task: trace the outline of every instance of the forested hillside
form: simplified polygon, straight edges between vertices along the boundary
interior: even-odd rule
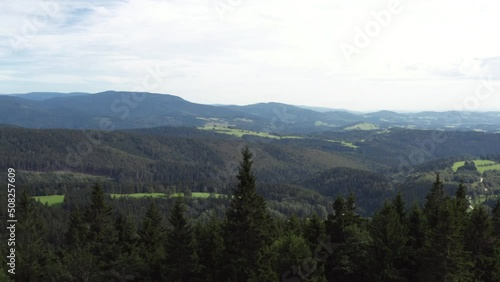
[[[16,281],[437,281],[498,281],[500,277],[500,200],[492,210],[479,205],[469,208],[466,186],[459,184],[451,196],[446,193],[442,180],[438,175],[428,190],[425,202],[421,205],[406,203],[400,194],[385,202],[370,219],[360,216],[355,194],[336,197],[335,201],[327,203],[328,214],[321,216],[314,212],[305,216],[275,216],[262,196],[253,171],[253,154],[245,147],[230,197],[212,199],[211,204],[200,207],[200,203],[188,196],[162,199],[110,200],[100,184],[94,184],[91,189],[83,189],[76,202],[66,203],[64,208],[43,206],[32,199],[26,190],[19,189],[16,264]],[[8,258],[13,256],[1,248],[1,281],[12,281],[3,273]],[[3,208],[0,212],[2,238],[7,236],[7,213]],[[1,191],[0,201],[6,201],[6,192]],[[328,179],[335,171],[321,176]]]
[[[382,111],[370,113],[358,113],[331,109],[316,111],[309,108],[280,103],[260,103],[243,106],[218,105],[218,106],[193,103],[173,95],[142,92],[106,91],[94,94],[84,93],[33,93],[10,95],[0,95],[0,123],[9,124],[32,128],[102,129],[111,125],[117,129],[144,128],[163,126],[217,126],[233,127],[261,132],[271,132],[280,134],[321,132],[326,131],[341,131],[386,129],[394,127],[413,129],[420,129],[454,131],[472,131],[499,132],[500,118],[499,112],[459,112],[453,111],[439,112],[400,113],[388,111]]]
[[[285,198],[284,190],[277,187],[285,185],[301,190],[306,194],[313,190],[324,198],[313,204],[321,204],[323,200],[352,192],[357,194],[362,215],[369,215],[387,199],[393,197],[397,191],[401,191],[407,201],[423,201],[425,194],[425,188],[433,181],[424,175],[442,172],[449,186],[455,186],[461,180],[471,183],[480,181],[478,177],[472,178],[463,172],[446,172],[454,162],[447,158],[453,158],[457,161],[473,158],[495,159],[500,155],[499,134],[405,130],[398,129],[369,132],[336,133],[328,132],[298,136],[294,138],[269,138],[247,135],[241,137],[193,128],[167,127],[114,131],[50,129],[29,129],[3,126],[0,130],[0,169],[4,171],[11,166],[19,170],[19,177],[33,196],[69,194],[80,188],[89,186],[99,180],[108,193],[169,193],[200,192],[228,194],[237,171],[239,150],[246,144],[251,146],[256,161],[255,172],[259,184],[266,185],[265,196],[277,193]],[[483,176],[489,193],[496,193],[498,180],[491,172]]]

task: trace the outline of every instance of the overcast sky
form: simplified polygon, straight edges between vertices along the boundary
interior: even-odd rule
[[[0,2],[0,93],[20,93],[38,91],[75,92],[98,92],[108,90],[131,90],[144,89],[150,92],[174,94],[192,102],[211,104],[246,104],[272,101],[293,104],[368,111],[384,109],[404,111],[464,109],[469,110],[500,110],[500,38],[497,33],[500,22],[500,2],[493,0],[457,1],[403,0],[399,1],[359,0],[294,1],[286,0],[122,0],[18,0]]]

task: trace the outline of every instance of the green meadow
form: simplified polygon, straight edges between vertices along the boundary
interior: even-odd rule
[[[167,196],[163,193],[135,193],[131,194],[110,194],[112,198],[119,198],[123,197],[136,198],[151,197],[156,198],[165,197]],[[211,194],[212,193],[204,192],[192,192],[191,198],[209,198]],[[171,196],[177,197],[181,197],[185,195],[182,193],[176,193]],[[220,194],[215,194],[215,197],[219,197],[222,195]]]
[[[360,123],[358,124],[344,128],[344,130],[348,131],[349,130],[376,130],[381,128],[377,125],[369,123]]]
[[[64,195],[51,195],[49,196],[38,196],[32,197],[36,200],[42,203],[42,204],[46,204],[50,206],[53,206],[62,205],[62,204],[64,200]]]
[[[265,138],[280,139],[305,139],[305,137],[299,136],[287,135],[289,136],[280,136],[271,134],[264,132],[260,132],[248,130],[233,128],[224,127],[216,126],[207,126],[203,127],[198,127],[198,129],[212,131],[223,134],[231,135],[236,136],[241,138],[242,136],[247,135],[256,136]],[[356,149],[359,147],[350,142],[345,141],[333,140],[324,140],[329,142],[338,143],[344,146]]]
[[[32,197],[36,200],[42,203],[42,204],[46,204],[50,206],[57,206],[62,205],[64,199],[64,195],[52,195],[48,196],[38,196]],[[131,198],[142,198],[146,197],[161,198],[167,196],[163,193],[134,193],[132,194],[109,194],[113,199],[118,198],[126,197]],[[209,198],[212,193],[204,192],[193,192],[191,197],[196,198]],[[181,197],[185,195],[182,193],[176,193],[171,196]],[[219,197],[223,194],[215,194],[215,197]]]
[[[477,168],[477,170],[481,173],[483,173],[488,170],[500,170],[500,164],[494,161],[488,160],[473,160]],[[461,162],[456,162],[454,163],[452,168],[455,173],[460,167],[464,166],[465,162],[466,161],[459,161]]]
[[[331,140],[326,140],[326,141],[334,143],[338,143],[346,147],[349,147],[355,149],[359,147],[360,146],[357,146],[350,142],[345,141]]]
[[[213,131],[218,133],[236,136],[239,137],[246,135],[256,136],[265,138],[280,139],[301,139],[305,137],[297,136],[280,136],[271,134],[264,132],[260,132],[248,130],[234,128],[215,126],[206,126],[204,127],[198,127],[198,129],[205,130]]]

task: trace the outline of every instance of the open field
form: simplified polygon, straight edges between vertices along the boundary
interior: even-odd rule
[[[64,195],[52,195],[48,196],[38,196],[32,197],[43,204],[47,203],[49,206],[53,206],[62,205],[64,199]],[[166,197],[164,193],[136,193],[132,194],[108,194],[113,198],[119,198],[123,197],[136,198],[150,197],[157,198]],[[193,192],[192,195],[193,198],[209,198],[211,193],[202,192]],[[183,193],[176,193],[172,195],[175,197],[179,197],[183,196]],[[215,197],[219,197],[223,194],[215,194]]]
[[[46,204],[50,206],[60,205],[63,203],[64,199],[64,195],[53,195],[49,196],[38,196],[32,197],[36,200],[42,203],[42,204]]]
[[[133,198],[154,197],[152,198],[166,197],[164,193],[134,193],[132,194],[110,194],[112,198],[128,197]],[[204,192],[192,192],[192,197],[195,198],[208,198],[210,197],[210,193]],[[176,193],[171,196],[177,197],[181,197],[185,194],[181,193]],[[219,197],[222,195],[220,194],[215,194],[215,197]]]
[[[163,193],[135,193],[131,194],[108,194],[112,197],[110,198],[121,198],[123,197],[136,198],[151,197],[156,198],[165,197],[165,194]]]
[[[277,139],[294,139],[303,138],[305,137],[297,136],[280,136],[271,134],[264,132],[260,132],[248,130],[234,128],[213,126],[206,126],[204,127],[198,127],[198,129],[205,130],[210,130],[219,133],[231,135],[239,137],[246,135],[258,136],[259,137]]]
[[[315,124],[315,126],[324,126],[333,127],[337,126],[335,124],[331,124],[324,122],[320,121],[316,121]]]
[[[377,125],[369,123],[360,123],[358,124],[344,128],[344,130],[376,130],[381,128]]]
[[[352,148],[355,149],[359,147],[360,146],[357,146],[350,142],[345,141],[333,140],[326,140],[326,141],[334,143],[338,143],[346,147]]]
[[[215,132],[225,134],[241,137],[245,135],[249,135],[261,137],[265,138],[280,139],[304,139],[306,137],[289,135],[290,136],[280,136],[271,134],[264,132],[260,132],[248,130],[234,128],[211,126],[206,126],[204,127],[199,127],[198,129],[214,131]],[[338,143],[342,145],[347,147],[355,149],[359,147],[350,142],[339,140],[323,140],[329,142]]]
[[[500,164],[490,160],[473,160],[476,166],[478,171],[481,173],[483,173],[488,170],[500,170]],[[452,167],[454,172],[455,172],[459,169],[457,168],[464,166],[465,162],[466,161],[461,161],[459,162],[455,162]]]

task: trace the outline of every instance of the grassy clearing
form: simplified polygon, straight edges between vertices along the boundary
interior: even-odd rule
[[[131,194],[110,194],[112,198],[119,198],[124,197],[137,198],[150,197],[157,198],[161,197],[165,197],[167,196],[163,193],[135,193]],[[190,197],[197,198],[209,198],[211,194],[212,193],[204,192],[192,192],[192,196]],[[182,193],[176,193],[171,196],[177,197],[181,197],[185,195]],[[215,197],[219,197],[223,194],[215,194]]]
[[[455,162],[452,167],[454,173],[455,172],[459,169],[457,168],[459,168],[465,165],[465,161],[461,161],[459,162]]]
[[[326,141],[334,143],[338,143],[346,147],[352,148],[355,149],[359,147],[360,146],[357,146],[350,142],[345,141],[333,140],[326,140]]]
[[[369,123],[360,123],[358,124],[344,128],[344,130],[376,130],[381,128],[377,125]]]
[[[472,199],[471,201],[471,205],[474,206],[483,204],[488,198],[488,196],[486,195],[478,195],[478,196]]]
[[[262,137],[267,138],[280,139],[280,136],[272,135],[268,133],[263,132],[259,132],[248,130],[224,127],[212,126],[207,126],[203,127],[199,127],[197,128],[203,130],[216,131],[214,132],[241,137],[245,135],[250,135]]]
[[[241,129],[233,128],[222,127],[212,126],[207,126],[203,127],[199,127],[197,129],[214,131],[215,132],[225,134],[236,136],[241,138],[242,136],[247,135],[257,136],[259,137],[275,139],[305,139],[305,137],[299,136],[287,135],[289,136],[280,136],[267,133]],[[325,141],[337,143],[347,147],[355,149],[359,147],[351,143],[346,141],[336,140],[325,140]]]
[[[247,135],[257,136],[259,137],[277,139],[301,139],[305,137],[297,136],[280,136],[271,134],[264,132],[260,132],[248,130],[233,128],[224,127],[216,126],[206,126],[204,127],[198,127],[198,129],[205,130],[216,131],[214,132],[225,134],[236,136],[241,138],[242,136]]]
[[[477,168],[477,170],[481,173],[483,173],[488,170],[500,170],[500,164],[490,160],[473,160]],[[466,161],[461,161],[459,162],[455,162],[452,167],[453,171],[456,172],[460,167],[464,166],[465,162]]]
[[[155,198],[166,197],[164,193],[134,193],[132,194],[109,194],[113,199],[116,198],[128,197],[129,198],[136,198],[151,197]]]
[[[315,124],[315,126],[323,126],[332,127],[336,127],[336,125],[335,124],[331,124],[320,121],[316,121]]]
[[[46,204],[49,206],[55,206],[62,205],[62,204],[64,200],[64,195],[51,195],[49,196],[37,196],[33,197],[35,200],[41,202],[42,204]]]
[[[55,206],[62,205],[64,199],[64,195],[52,195],[48,196],[38,196],[32,197],[43,204],[47,203],[50,206]],[[159,198],[166,197],[164,193],[134,193],[132,194],[109,194],[113,199],[116,198],[126,197],[131,198],[139,198],[148,197]],[[212,193],[202,192],[193,192],[192,195],[193,198],[209,198]],[[185,195],[182,193],[176,193],[172,195],[175,197],[181,197]],[[215,197],[219,197],[223,194],[215,194]]]
[[[253,123],[254,121],[250,119],[244,118],[237,118],[233,119],[236,121],[240,121],[244,122]]]

